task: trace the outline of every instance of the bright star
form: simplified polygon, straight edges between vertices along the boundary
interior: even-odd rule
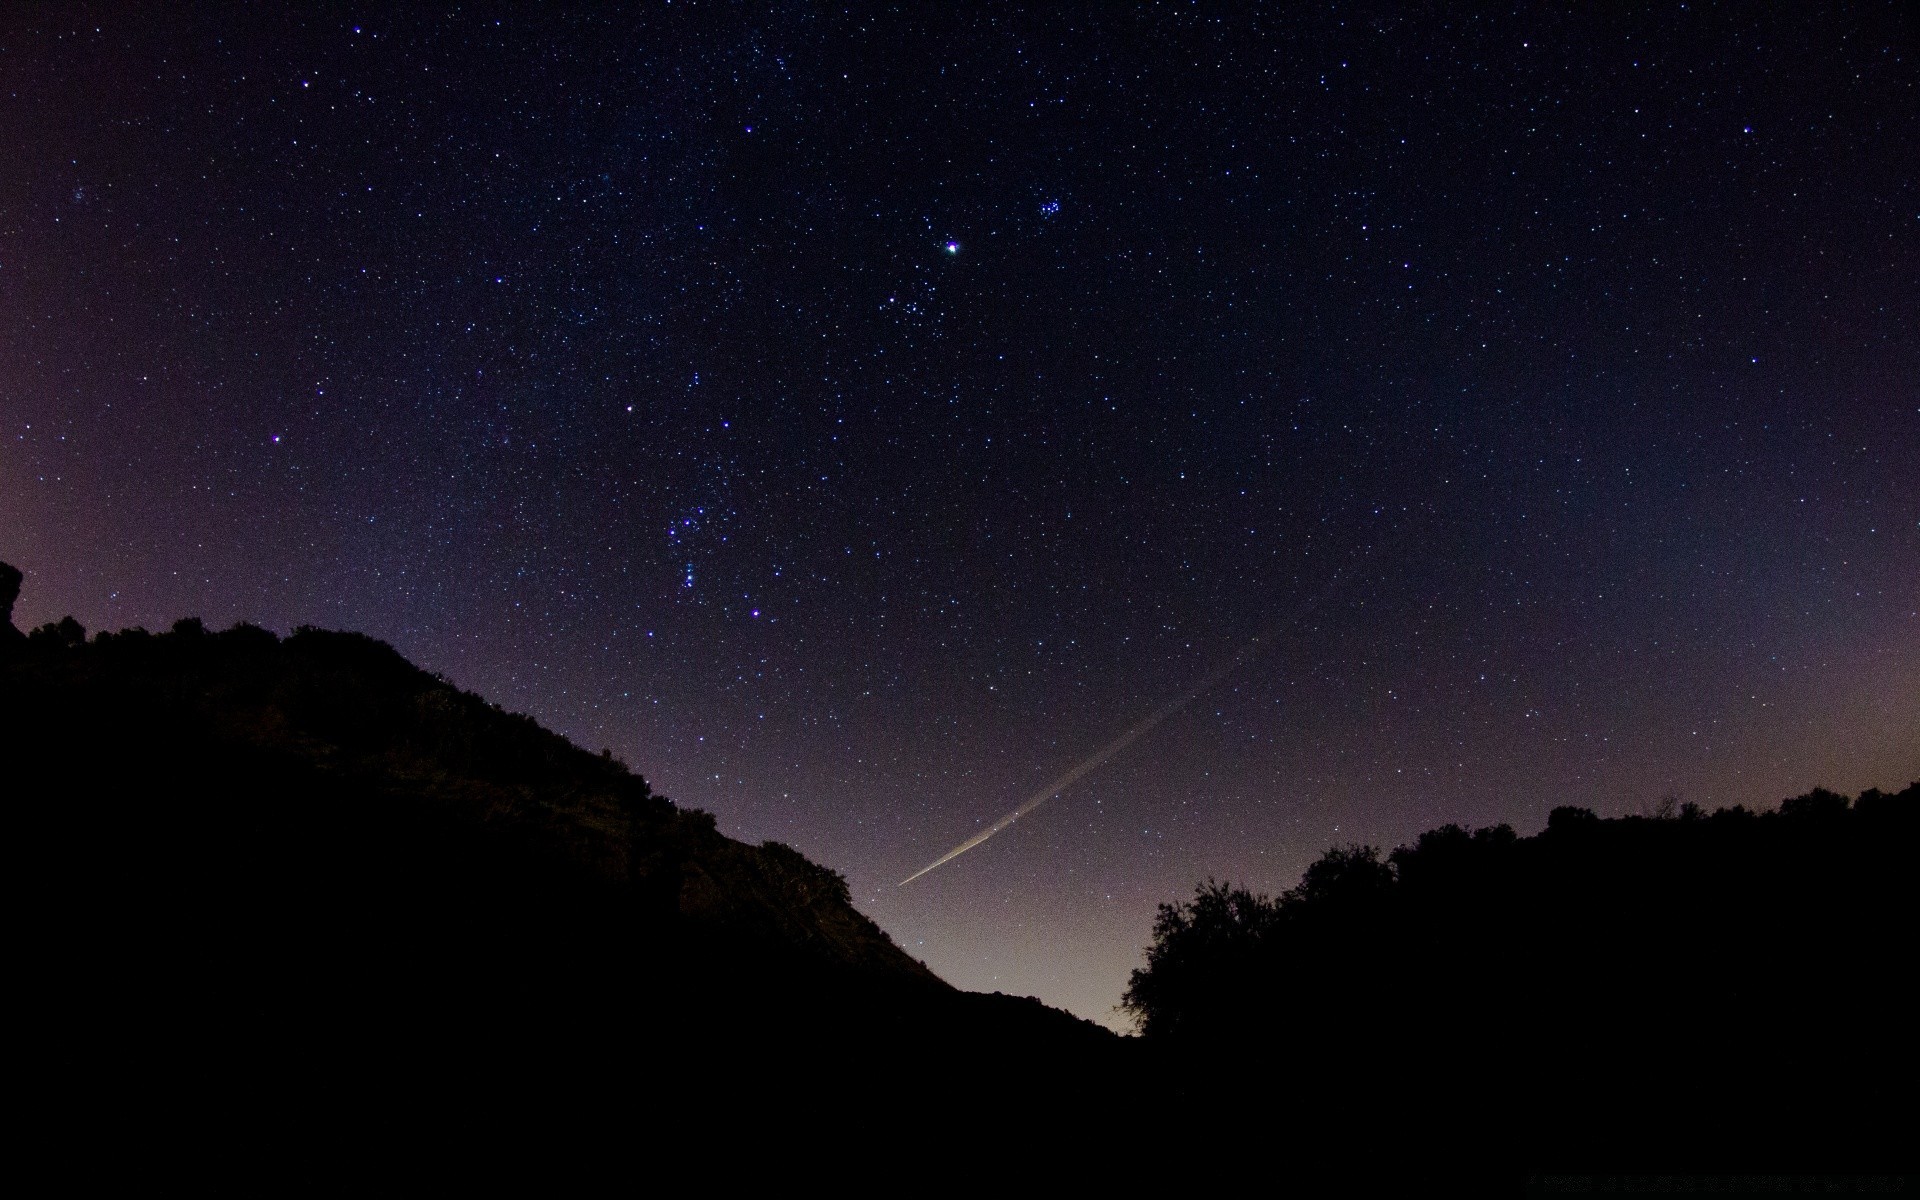
[[[949,240],[945,244],[944,248],[947,253],[951,255],[958,255],[960,248],[960,244],[956,241]]]

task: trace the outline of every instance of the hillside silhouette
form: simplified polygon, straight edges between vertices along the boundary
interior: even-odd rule
[[[1920,787],[1848,798],[1818,789],[1767,812],[1682,808],[1616,820],[1563,806],[1538,836],[1444,826],[1385,856],[1368,846],[1331,849],[1275,899],[1209,881],[1186,903],[1164,905],[1124,1001],[1144,1036],[1126,1040],[1031,1000],[959,992],[938,979],[850,904],[845,879],[781,844],[747,845],[719,834],[710,815],[671,804],[608,753],[592,754],[417,667],[371,637],[305,628],[283,638],[250,625],[88,634],[70,618],[21,634],[9,622],[21,575],[0,563],[0,786],[12,832],[21,1079],[37,1132],[75,1177],[185,1178],[254,1190],[599,1189],[751,1175],[910,1181],[977,1151],[984,1167],[1047,1161],[1041,1177],[1192,1184],[1253,1169],[1267,1183],[1361,1188],[1441,1175],[1514,1185],[1529,1172],[1900,1169],[1915,1057],[1907,976],[1915,929],[1913,858]]]
[[[1208,881],[1189,902],[1161,906],[1146,964],[1134,973],[1124,1003],[1191,1093],[1225,1098],[1260,1092],[1282,1111],[1351,1143],[1393,1129],[1404,1152],[1433,1164],[1499,1164],[1543,1170],[1893,1170],[1911,1163],[1911,1087],[1916,1063],[1911,972],[1917,933],[1914,864],[1920,783],[1893,796],[1873,789],[1853,799],[1819,788],[1765,812],[1665,804],[1654,815],[1606,819],[1575,806],[1553,809],[1544,832],[1522,839],[1510,827],[1436,829],[1385,856],[1364,845],[1330,849],[1278,898]]]
[[[47,1129],[112,1131],[84,1151],[85,1169],[162,1176],[161,1162],[203,1177],[332,1187],[365,1178],[593,1185],[659,1176],[630,1155],[710,1153],[716,1142],[749,1138],[764,1152],[858,1126],[876,1130],[875,1097],[923,1091],[894,1111],[968,1131],[992,1119],[1010,1091],[1029,1103],[1081,1106],[1120,1069],[1120,1038],[1032,1000],[960,992],[941,981],[850,905],[845,879],[778,842],[751,846],[718,834],[710,814],[676,807],[608,754],[591,754],[408,663],[390,647],[362,635],[303,629],[285,638],[246,624],[215,633],[188,619],[163,632],[86,633],[71,619],[0,639],[0,774],[14,836],[23,988],[40,1069],[32,1084]]]

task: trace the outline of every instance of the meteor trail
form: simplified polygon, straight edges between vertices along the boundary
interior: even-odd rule
[[[1140,721],[1103,747],[1033,794],[1018,807],[982,831],[901,882],[902,887],[990,839],[1102,764],[1214,686],[1261,648],[1264,638],[1256,636],[1231,658],[1217,667],[1186,692]]]
[[[1102,764],[1214,687],[1237,668],[1256,655],[1278,632],[1281,626],[1275,625],[1250,640],[1230,658],[1216,667],[1185,692],[1149,715],[1029,797],[1018,807],[897,885],[903,887],[992,838]],[[1341,581],[1337,574],[1331,585],[1291,619],[1296,621],[1302,618]]]

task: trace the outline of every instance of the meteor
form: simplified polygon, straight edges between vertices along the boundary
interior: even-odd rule
[[[1248,641],[1233,656],[1217,666],[1186,691],[1150,714],[1030,796],[1019,806],[897,885],[903,887],[985,842],[1033,811],[1209,691],[1235,670],[1255,656],[1274,638],[1282,626],[1277,624]],[[1303,617],[1341,581],[1337,574],[1330,586],[1291,619],[1298,621]]]
[[[901,882],[902,887],[983,843],[1033,811],[1085,775],[1098,767],[1216,685],[1236,668],[1256,654],[1263,644],[1263,637],[1256,637],[1243,646],[1233,657],[1217,667],[1186,692],[1146,717],[1032,795],[1018,807],[982,831]]]

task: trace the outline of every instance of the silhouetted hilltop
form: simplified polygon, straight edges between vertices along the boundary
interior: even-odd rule
[[[1604,1162],[1614,1168],[1894,1169],[1907,1159],[1907,1094],[1916,1064],[1910,975],[1917,936],[1915,870],[1919,783],[1894,796],[1871,789],[1854,800],[1819,788],[1767,812],[1685,806],[1658,816],[1603,819],[1582,808],[1557,807],[1540,835],[1521,839],[1511,828],[1439,828],[1384,857],[1371,847],[1331,849],[1277,899],[1209,881],[1187,903],[1161,906],[1146,966],[1135,972],[1125,999],[1150,1042],[1172,1052],[1204,1087],[1251,1076],[1307,1081],[1291,1098],[1327,1110],[1363,1110],[1370,1125],[1404,1129],[1435,1154],[1487,1158],[1493,1145],[1550,1171]]]
[[[284,1184],[290,1164],[322,1184],[399,1168],[434,1181],[503,1169],[602,1184],[638,1143],[656,1154],[746,1136],[768,1145],[810,1134],[940,1065],[940,1088],[899,1108],[921,1120],[985,1122],[1010,1089],[1035,1102],[1082,1102],[1118,1069],[1119,1038],[1032,1000],[962,993],[934,977],[850,904],[844,879],[777,842],[753,847],[719,835],[709,814],[676,808],[609,755],[595,755],[412,666],[388,646],[360,635],[303,629],[284,639],[246,624],[215,633],[188,619],[162,635],[133,630],[93,637],[69,619],[0,644],[0,755],[20,884],[25,997],[48,1053],[44,1113],[60,1129],[116,1131],[89,1159],[132,1169],[149,1153],[224,1172],[243,1160]]]
[[[84,640],[84,632],[54,624],[35,631],[7,669],[12,702],[32,705],[10,720],[39,728],[38,742],[88,727],[98,748],[119,759],[142,742],[151,769],[176,764],[185,750],[250,761],[293,779],[370,790],[418,820],[442,821],[524,860],[521,871],[568,876],[571,888],[631,892],[647,919],[673,918],[729,938],[751,940],[830,964],[945,987],[850,905],[844,879],[779,843],[748,846],[718,833],[710,814],[676,808],[611,756],[589,754],[523,716],[508,713],[411,665],[387,645],[358,634],[302,629],[285,639],[246,624],[215,634],[185,620],[163,635],[136,630]],[[148,769],[142,792],[175,782]],[[252,805],[269,806],[281,799],[269,793],[248,798]],[[72,762],[53,762],[56,777],[74,771]],[[390,816],[360,832],[373,837]]]

